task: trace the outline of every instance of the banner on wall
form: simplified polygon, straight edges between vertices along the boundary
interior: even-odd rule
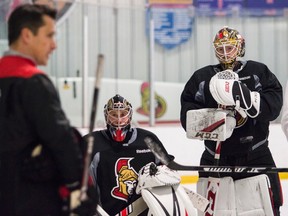
[[[167,4],[180,4],[184,5],[182,4],[192,5],[193,1],[194,0],[148,0],[148,4],[151,5],[157,5],[162,4],[160,5]]]
[[[248,16],[288,16],[288,1],[286,0],[256,0],[258,1],[252,0],[246,0],[246,9],[247,7],[246,14]]]
[[[151,0],[147,2],[149,6],[147,10],[146,17],[146,28],[148,33],[150,29],[150,19],[153,19],[154,23],[154,34],[155,42],[160,45],[167,49],[171,49],[189,40],[191,36],[192,32],[192,27],[194,20],[194,9],[192,5],[192,0],[182,0],[178,1],[174,0]],[[181,4],[178,3],[181,2]]]
[[[288,0],[194,0],[193,3],[196,9],[196,15],[201,16],[288,16]]]
[[[243,14],[243,10],[245,6],[245,0],[194,0],[194,5],[196,9],[196,12],[197,16],[239,16]]]

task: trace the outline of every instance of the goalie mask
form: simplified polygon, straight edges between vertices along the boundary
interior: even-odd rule
[[[215,49],[215,54],[220,63],[224,66],[224,69],[233,69],[233,65],[235,62],[237,57],[243,57],[245,54],[245,40],[240,34],[237,30],[236,30],[226,26],[221,29],[218,32],[215,36],[213,41],[214,51]]]
[[[132,107],[130,103],[124,98],[117,94],[115,96],[108,100],[108,101],[104,108],[104,114],[107,127],[113,139],[118,142],[122,142],[125,138],[131,126],[132,112]]]

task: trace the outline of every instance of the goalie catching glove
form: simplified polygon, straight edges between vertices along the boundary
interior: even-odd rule
[[[150,188],[154,187],[172,185],[176,185],[180,184],[181,178],[177,171],[172,170],[167,167],[168,166],[162,165],[157,166],[155,163],[151,162],[142,167],[139,172],[138,183],[136,189],[136,194],[140,194],[142,189],[146,188]]]
[[[211,78],[209,85],[209,89],[213,97],[216,101],[219,104],[227,106],[235,106],[235,109],[239,111],[244,110],[249,117],[254,118],[258,116],[260,109],[260,94],[257,92],[249,90],[246,85],[245,85],[239,81],[238,75],[230,70],[219,72]]]

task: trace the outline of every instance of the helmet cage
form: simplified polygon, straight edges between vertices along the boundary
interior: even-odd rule
[[[231,41],[226,41],[215,43],[214,42],[214,47],[216,56],[221,63],[229,64],[230,63],[234,62],[234,61],[239,55],[239,54],[241,47],[240,43],[236,40],[229,40]]]
[[[127,110],[128,109],[118,108],[117,109],[111,110],[106,112],[106,123],[111,126],[114,127],[119,128],[123,128],[130,124],[131,120],[131,109]]]

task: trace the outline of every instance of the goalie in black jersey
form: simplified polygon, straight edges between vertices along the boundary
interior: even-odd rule
[[[220,64],[206,66],[194,72],[186,84],[181,95],[181,122],[183,127],[186,131],[190,138],[197,138],[204,139],[205,149],[202,155],[200,165],[215,165],[215,160],[218,165],[238,166],[275,167],[275,163],[268,146],[269,122],[275,120],[279,115],[283,102],[282,87],[276,76],[273,74],[265,64],[258,62],[244,59],[245,51],[245,40],[237,30],[225,26],[219,30],[214,38],[213,43],[216,56]],[[250,182],[249,177],[253,178],[253,187],[249,188],[248,184],[243,193],[236,190],[232,192],[236,198],[230,199],[233,208],[222,206],[220,207],[215,204],[215,208],[213,211],[221,215],[221,209],[234,211],[239,214],[244,212],[248,215],[258,215],[257,211],[263,211],[267,215],[280,215],[279,209],[283,202],[282,197],[281,186],[278,174],[266,174],[269,178],[267,187],[257,192],[259,196],[263,196],[270,183],[272,190],[271,197],[269,194],[265,202],[259,200],[259,210],[248,203],[255,203],[254,196],[251,195],[261,180],[255,180],[257,174],[239,173],[220,173],[217,178],[232,177],[233,184],[237,185],[236,181],[245,179]],[[224,128],[219,127],[217,130],[207,130],[209,124],[213,124],[216,114],[223,111],[227,113],[227,118],[224,118],[225,124]],[[199,173],[200,179],[212,176],[212,173]],[[238,194],[245,194],[249,194],[247,199],[239,198]],[[219,195],[217,198],[223,201],[224,196]],[[199,112],[202,117],[199,120]],[[271,205],[270,209],[266,206]],[[243,203],[242,207],[239,203]]]
[[[142,167],[151,162],[159,163],[144,142],[144,138],[149,137],[162,146],[162,144],[155,134],[144,129],[131,127],[132,116],[133,112],[131,104],[124,98],[117,94],[114,97],[110,98],[104,108],[104,114],[107,127],[105,130],[95,131],[92,134],[94,138],[93,158],[90,167],[90,173],[95,185],[97,186],[100,196],[100,206],[110,215],[116,215],[122,211],[130,213],[131,208],[125,208],[138,199],[140,195],[136,194],[136,188],[138,181],[138,172]],[[147,215],[147,207],[145,203],[137,210],[141,211],[140,215]],[[83,140],[85,140],[90,135],[86,135]]]

